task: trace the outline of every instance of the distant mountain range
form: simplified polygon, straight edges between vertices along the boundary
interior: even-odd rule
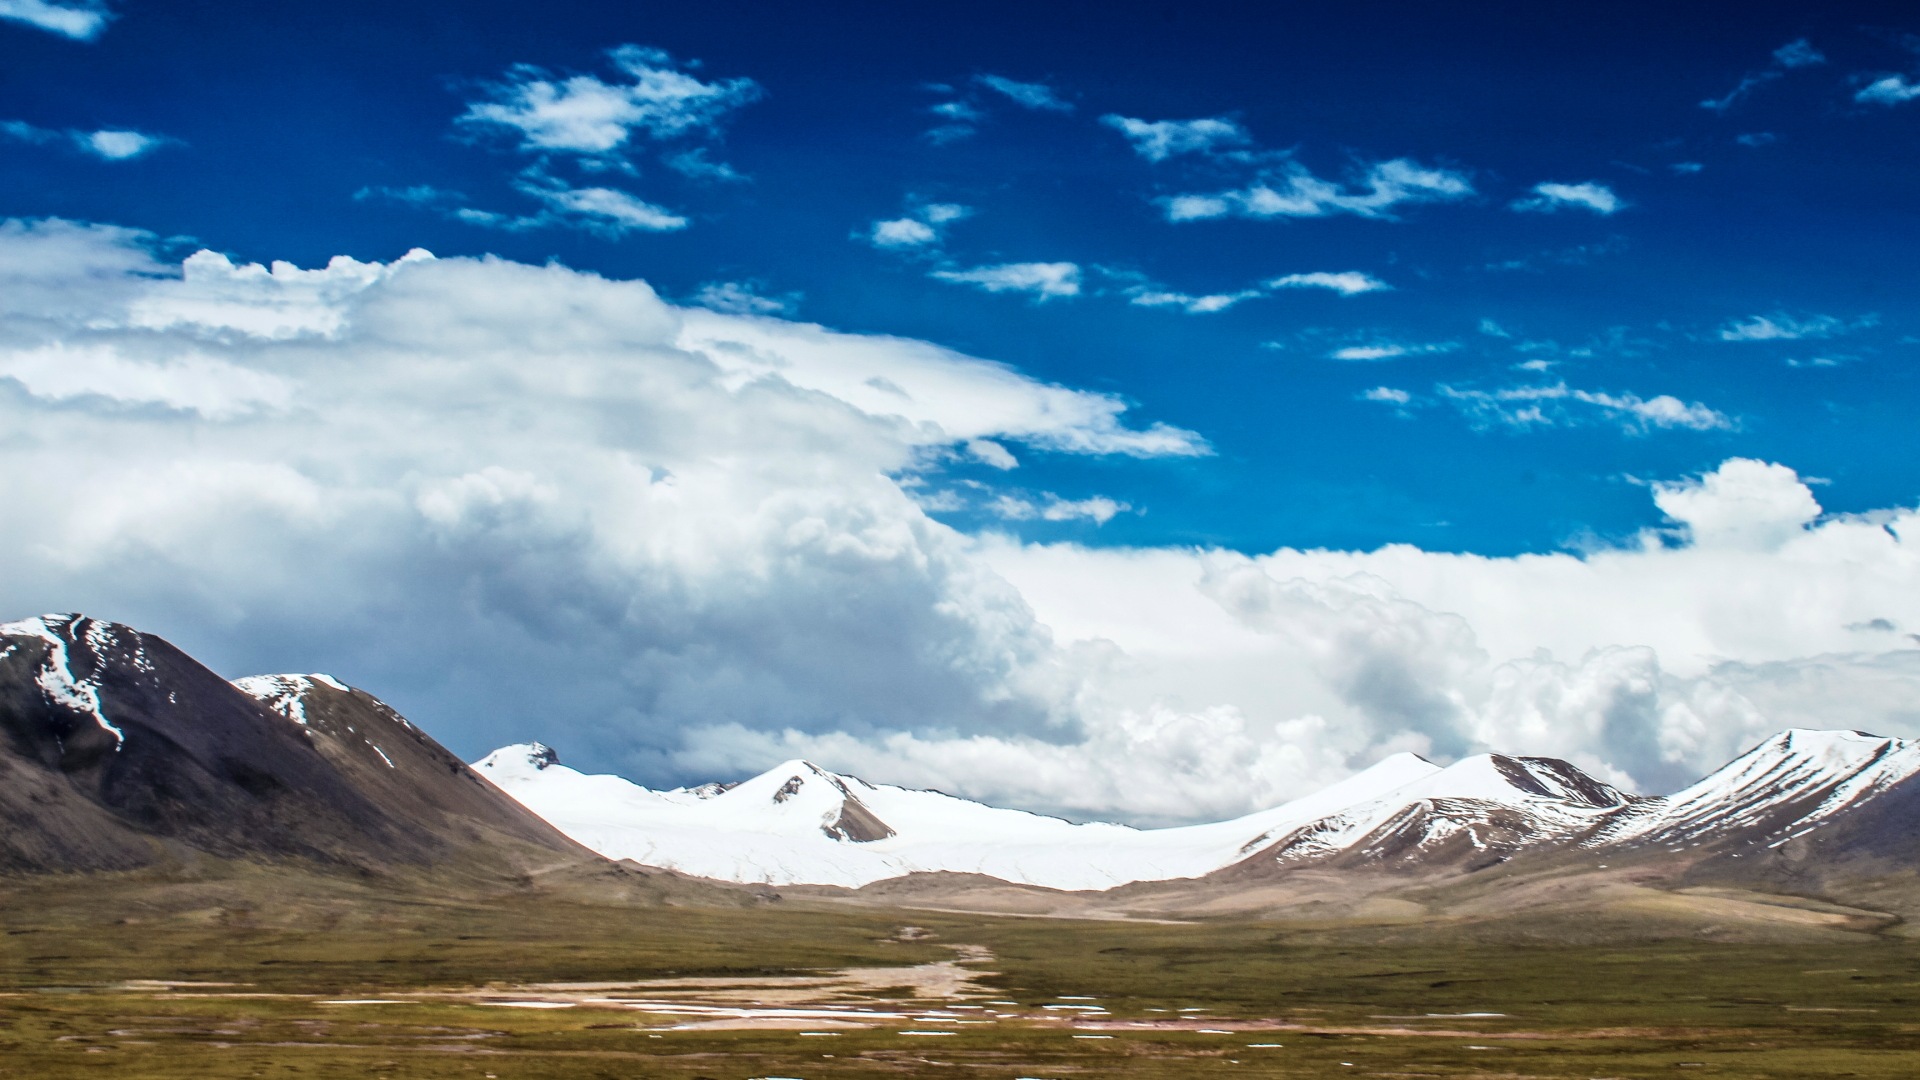
[[[475,769],[574,839],[604,855],[726,881],[854,887],[913,873],[962,873],[1061,890],[1100,890],[1136,882],[1189,878],[1255,881],[1300,868],[1469,871],[1560,851],[1629,857],[1685,852],[1690,857],[1772,851],[1830,825],[1877,822],[1920,798],[1920,744],[1848,731],[1790,730],[1774,736],[1698,783],[1669,797],[1628,795],[1559,759],[1478,755],[1444,767],[1401,753],[1324,790],[1278,807],[1228,821],[1150,831],[1103,823],[1080,824],[926,791],[874,784],[796,759],[736,785],[653,791],[615,776],[585,775],[560,764],[554,751],[537,743],[504,747],[477,763]],[[1896,823],[1878,833],[1911,834]]]
[[[113,871],[243,860],[386,880],[409,874],[509,882],[574,866],[603,884],[624,875],[706,900],[742,890],[614,865],[620,860],[727,883],[940,893],[979,886],[1099,891],[1195,911],[1227,895],[1283,897],[1427,895],[1433,882],[1573,881],[1604,872],[1593,888],[1618,890],[1619,867],[1632,867],[1633,889],[1757,888],[1779,895],[1846,894],[1920,913],[1920,744],[1848,731],[1787,730],[1690,787],[1669,797],[1632,796],[1555,759],[1480,755],[1443,767],[1402,753],[1312,795],[1231,821],[1153,830],[1061,819],[867,781],[794,760],[740,783],[655,792],[615,776],[582,775],[538,743],[504,747],[470,767],[373,696],[320,674],[223,679],[160,638],[75,614],[0,623],[0,874]]]

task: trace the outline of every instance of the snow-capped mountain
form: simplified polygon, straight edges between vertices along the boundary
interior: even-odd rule
[[[1790,839],[1896,788],[1920,772],[1920,744],[1850,733],[1794,730],[1776,736],[1699,783],[1669,797],[1641,797],[1620,791],[1557,759],[1477,755],[1442,768],[1411,754],[1395,755],[1340,783],[1282,806],[1224,822],[1151,830],[1106,823],[1079,824],[931,792],[874,784],[796,759],[737,785],[654,791],[614,776],[583,774],[561,764],[553,750],[535,743],[504,747],[476,764],[476,770],[574,839],[607,856],[717,879],[778,885],[815,884],[853,887],[917,872],[971,873],[1057,889],[1104,889],[1127,883],[1208,876],[1261,877],[1304,866],[1472,869],[1528,853],[1579,847],[1669,851],[1721,842]]]
[[[1920,743],[1856,732],[1791,729],[1768,739],[1701,781],[1668,797],[1645,799],[1586,842],[1591,846],[1636,844],[1673,850],[1710,845],[1737,833],[1747,840],[1776,846],[1814,829],[1833,816],[1864,804],[1920,772]]]
[[[517,874],[520,851],[538,862],[592,857],[472,772],[455,756],[376,699],[323,676],[264,676],[229,683],[163,640],[122,625],[76,615],[48,615],[0,624],[0,872],[122,869],[203,856],[281,860],[363,870],[452,864]]]

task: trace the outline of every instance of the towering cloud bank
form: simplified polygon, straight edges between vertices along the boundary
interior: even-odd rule
[[[1920,572],[1906,547],[1912,511],[1829,520],[1790,469],[1745,461],[1650,492],[1675,528],[1622,549],[1498,560],[1390,547],[1373,552],[1106,550],[962,534],[928,517],[920,505],[947,460],[1055,453],[1144,457],[1208,453],[1197,433],[1127,420],[1125,404],[919,341],[841,333],[784,319],[679,309],[641,283],[490,259],[335,260],[322,270],[242,265],[206,251],[172,263],[135,231],[53,221],[0,224],[0,538],[9,554],[0,611],[81,610],[154,628],[232,672],[322,666],[377,689],[453,745],[471,750],[532,737],[563,743],[572,758],[660,783],[806,756],[874,777],[1047,809],[1155,821],[1227,816],[1307,790],[1400,748],[1446,757],[1483,747],[1567,756],[1625,784],[1670,786],[1785,723],[1914,731]]]

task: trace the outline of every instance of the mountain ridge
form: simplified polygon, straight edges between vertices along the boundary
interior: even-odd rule
[[[202,858],[289,861],[351,873],[380,873],[456,865],[509,877],[526,864],[600,860],[474,774],[460,759],[371,695],[322,676],[266,676],[229,682],[159,637],[84,615],[59,613],[0,624],[0,823],[0,870],[19,872],[125,870]]]
[[[1213,879],[1250,885],[1306,868],[1413,873],[1468,872],[1551,852],[1614,852],[1623,857],[1726,852],[1786,843],[1906,786],[1920,789],[1920,743],[1850,732],[1790,729],[1769,738],[1688,788],[1669,796],[1640,796],[1620,790],[1559,759],[1481,753],[1441,767],[1409,754],[1396,755],[1322,791],[1229,821],[1147,830],[1100,822],[1080,824],[931,792],[875,784],[796,758],[737,784],[655,791],[614,776],[588,776],[562,765],[551,748],[518,744],[494,751],[474,768],[566,833],[606,855],[726,881],[859,888],[911,874],[979,875],[1018,885],[1093,892],[1146,882]],[[846,814],[864,815],[859,835],[835,827]]]

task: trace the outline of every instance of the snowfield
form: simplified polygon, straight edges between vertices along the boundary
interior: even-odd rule
[[[560,764],[553,751],[536,743],[503,747],[475,764],[477,771],[574,839],[605,856],[734,882],[857,886],[918,872],[976,873],[1012,882],[1066,890],[1101,890],[1132,882],[1199,877],[1254,858],[1296,862],[1342,855],[1439,848],[1449,841],[1495,855],[1499,844],[1681,845],[1724,826],[1763,827],[1780,842],[1920,771],[1920,744],[1843,732],[1792,731],[1777,735],[1698,784],[1668,798],[1644,798],[1619,791],[1558,760],[1477,755],[1443,768],[1410,754],[1394,755],[1338,784],[1272,809],[1224,822],[1148,830],[1110,823],[1076,823],[922,790],[877,785],[794,759],[737,785],[655,791],[612,775],[587,775]]]

